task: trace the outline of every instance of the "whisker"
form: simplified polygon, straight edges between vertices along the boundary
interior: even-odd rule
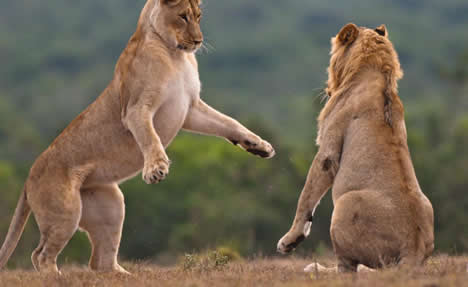
[[[207,50],[208,52],[212,52],[216,51],[216,50],[213,45],[211,45],[206,39],[203,43],[203,44]]]
[[[314,98],[314,102],[316,99],[320,99],[320,103],[322,103],[328,101],[329,97],[328,93],[326,92],[326,88],[315,88],[317,89],[313,89],[314,92],[319,91],[315,96]]]
[[[329,99],[329,97],[327,93],[324,93],[320,100],[320,103],[324,103],[324,102],[326,103]]]
[[[321,95],[320,103],[326,102],[325,103],[329,100],[329,95],[326,91],[325,88],[320,95],[319,93],[320,97]]]
[[[209,52],[204,44],[202,43],[200,47],[197,51],[197,55],[198,54],[208,53]]]

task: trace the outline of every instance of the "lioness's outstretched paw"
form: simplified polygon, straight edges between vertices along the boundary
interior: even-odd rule
[[[257,139],[246,139],[240,142],[239,144],[247,151],[255,155],[259,156],[263,158],[271,158],[275,155],[275,151],[271,144],[259,138]]]
[[[167,158],[162,157],[149,163],[145,163],[142,174],[143,179],[147,184],[151,184],[158,183],[164,179],[168,175],[170,162]]]

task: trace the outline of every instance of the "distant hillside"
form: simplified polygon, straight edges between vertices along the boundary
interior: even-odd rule
[[[205,0],[203,24],[210,52],[199,55],[204,91],[203,97],[213,105],[232,114],[266,119],[268,125],[286,133],[292,139],[313,137],[316,107],[320,103],[316,98],[326,78],[325,68],[328,62],[329,40],[347,21],[359,24],[374,27],[384,22],[399,53],[406,76],[401,82],[401,96],[405,99],[420,97],[436,99],[444,88],[438,78],[438,67],[445,63],[453,63],[461,50],[467,47],[468,2],[459,0],[435,1],[312,1],[308,0],[280,1],[257,0],[215,1]],[[61,1],[57,0],[39,1],[18,0],[0,2],[0,94],[8,99],[18,111],[24,113],[48,139],[54,137],[68,122],[103,90],[112,75],[115,62],[135,28],[139,13],[145,1],[101,0]]]

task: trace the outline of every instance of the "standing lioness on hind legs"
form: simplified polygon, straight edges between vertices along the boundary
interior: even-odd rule
[[[397,92],[397,82],[402,76],[399,60],[384,26],[373,29],[348,24],[333,38],[327,91],[329,99],[319,116],[319,128],[317,142],[319,149],[313,161],[298,203],[295,219],[288,233],[278,243],[277,248],[280,253],[290,252],[309,235],[314,211],[329,188],[333,189],[332,196],[334,207],[330,231],[331,239],[338,264],[337,271],[356,271],[358,264],[375,268],[398,262],[413,265],[421,264],[431,253],[434,247],[433,222],[433,210],[430,202],[420,189],[411,160],[408,148],[403,106]],[[325,269],[319,265],[312,264],[307,270]]]
[[[202,45],[203,37],[200,28],[201,11],[199,0],[148,0],[139,19],[137,29],[118,61],[112,81],[99,98],[74,120],[39,157],[31,168],[5,241],[0,251],[0,269],[5,265],[16,246],[31,211],[34,215],[41,233],[39,245],[32,255],[32,261],[36,270],[58,272],[56,261],[58,255],[79,227],[86,231],[92,244],[92,254],[89,267],[94,270],[127,272],[116,262],[124,217],[124,200],[118,184],[134,176],[142,170],[142,177],[146,183],[156,183],[164,179],[169,171],[169,160],[164,150],[181,129],[198,133],[222,137],[254,154],[269,158],[275,153],[271,145],[231,118],[213,109],[200,99],[200,84],[196,59],[194,53]]]

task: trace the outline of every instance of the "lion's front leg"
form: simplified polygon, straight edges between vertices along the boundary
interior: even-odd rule
[[[209,106],[201,100],[198,100],[192,107],[190,110],[183,127],[186,130],[197,133],[222,137],[226,139],[235,145],[238,145],[247,151],[255,155],[265,158],[270,158],[274,156],[275,152],[271,144],[262,139],[235,120],[221,113]]]
[[[309,171],[305,185],[300,196],[294,221],[290,229],[279,241],[277,245],[278,252],[285,254],[290,252],[293,250],[309,235],[312,224],[313,215],[321,199],[326,193],[331,186],[338,167],[338,157],[336,153],[334,156],[327,156],[322,152],[319,151],[315,158]]]

